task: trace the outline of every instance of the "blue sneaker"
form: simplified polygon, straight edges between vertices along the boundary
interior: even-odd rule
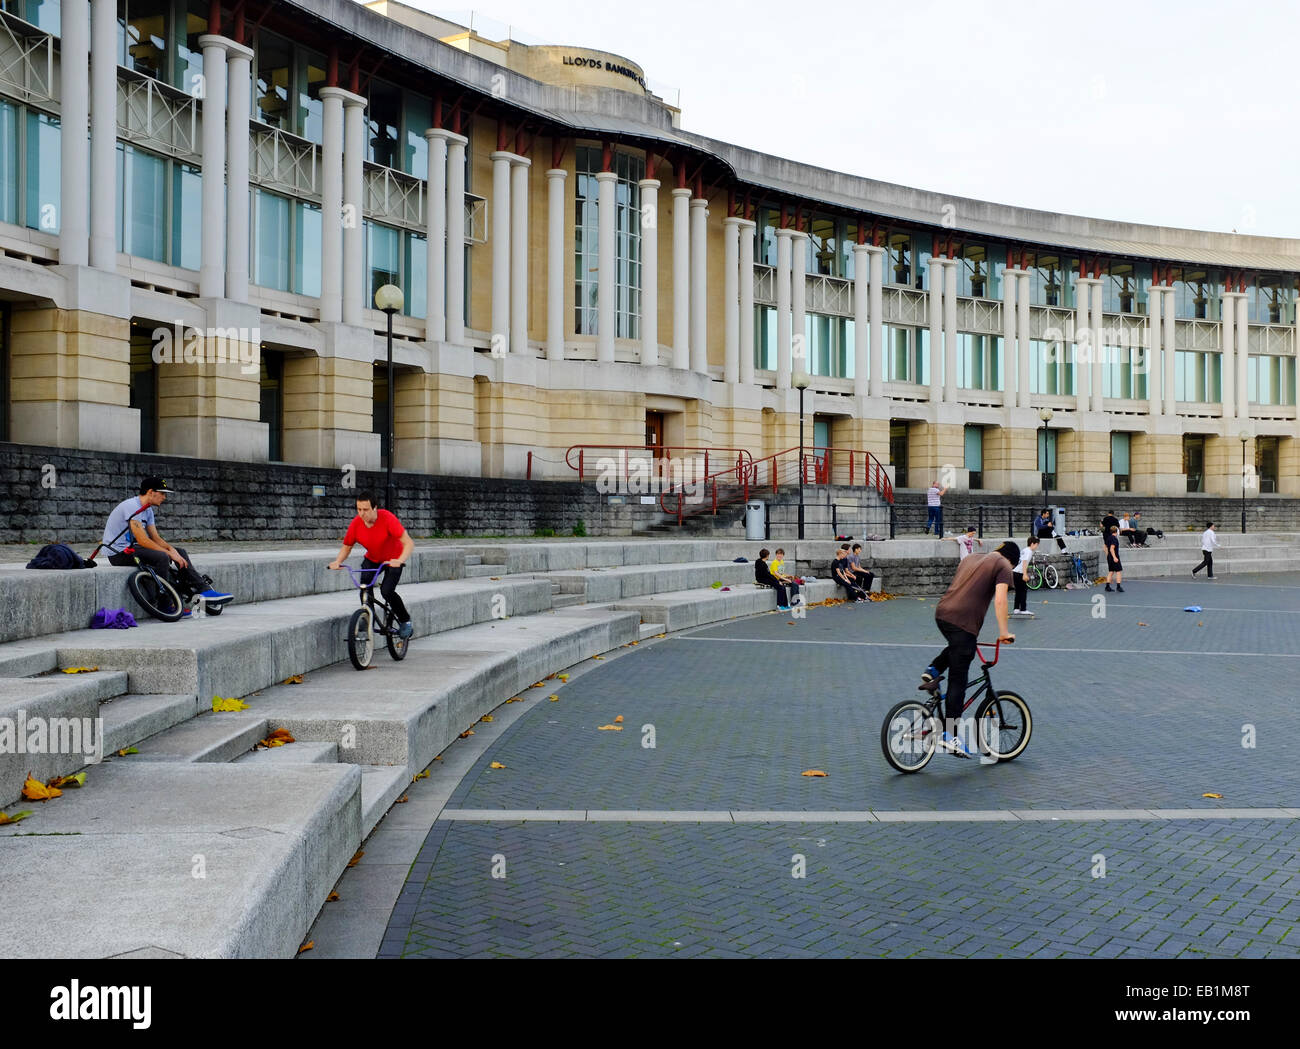
[[[777,605],[777,611],[786,612],[791,611],[790,606],[785,606]]]
[[[213,588],[209,588],[198,595],[210,602],[218,602],[233,600],[233,595],[219,592]]]
[[[929,665],[920,677],[923,682],[928,682],[936,679],[941,676],[939,670],[933,665]]]
[[[939,744],[939,747],[947,752],[963,758],[972,758],[973,756],[963,742],[958,738],[945,731]]]
[[[406,622],[401,624],[398,631],[399,638],[406,639],[411,637],[413,633],[413,625],[409,620]]]

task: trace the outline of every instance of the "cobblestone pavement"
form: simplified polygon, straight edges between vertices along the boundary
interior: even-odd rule
[[[589,665],[525,715],[482,755],[429,833],[391,918],[380,956],[1262,956],[1300,956],[1300,777],[1294,682],[1300,669],[1300,575],[1131,582],[1123,595],[1088,590],[1031,595],[1037,619],[1013,623],[1017,641],[992,672],[996,687],[1016,690],[1032,704],[1035,728],[1028,749],[1015,761],[990,767],[940,754],[918,775],[895,774],[880,753],[880,724],[893,702],[914,696],[919,672],[939,649],[932,598],[810,609],[804,621],[773,613],[680,634]],[[623,731],[599,730],[621,716]]]

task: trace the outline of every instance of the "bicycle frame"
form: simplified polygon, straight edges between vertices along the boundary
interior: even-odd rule
[[[386,635],[391,632],[391,625],[395,617],[391,607],[380,597],[375,597],[375,587],[380,574],[387,566],[382,564],[373,569],[354,569],[346,564],[342,566],[348,573],[354,584],[360,590],[359,597],[360,603],[369,607],[373,613],[377,606],[383,613],[383,624],[376,623],[375,628],[378,633]],[[368,582],[362,582],[358,577],[367,572],[372,576]]]
[[[1001,640],[993,641],[994,652],[992,661],[985,658],[980,646],[988,647],[989,642],[976,642],[976,653],[980,663],[982,673],[980,677],[968,682],[966,688],[967,697],[962,708],[962,714],[983,695],[995,696],[991,681],[989,669],[998,663]],[[945,700],[940,696],[939,689],[934,689],[929,700],[924,701],[924,705],[930,715],[934,715],[939,706]]]

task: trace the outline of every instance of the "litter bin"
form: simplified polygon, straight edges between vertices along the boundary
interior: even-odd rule
[[[763,541],[766,537],[766,507],[763,501],[752,500],[747,502],[745,519],[746,531],[746,540]]]
[[[1066,536],[1066,511],[1064,507],[1059,506],[1054,508],[1053,521],[1056,532],[1058,536]]]

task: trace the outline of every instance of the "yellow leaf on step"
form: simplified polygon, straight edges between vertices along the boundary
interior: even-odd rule
[[[349,861],[347,865],[349,867],[354,867],[365,854],[365,850],[359,850]]]
[[[298,953],[303,953],[310,950],[314,949],[314,941],[308,941],[299,947]]]
[[[480,720],[481,722],[490,723],[494,721],[493,715],[484,715]]]
[[[116,752],[116,756],[121,757],[139,753],[138,749],[134,746],[122,749]]]
[[[283,684],[302,684],[304,679],[302,674],[296,674],[286,678],[283,682]]]
[[[619,715],[614,719],[614,723],[621,724],[624,720],[623,716]]]
[[[544,687],[544,681],[538,681],[529,687],[535,688],[539,688]]]
[[[470,729],[460,733],[458,738],[465,739],[475,734],[474,730]]]
[[[249,708],[247,704],[236,698],[224,698],[214,695],[212,708],[214,712],[236,712]]]
[[[22,791],[22,796],[28,800],[47,800],[61,796],[62,791],[45,785],[35,779],[29,774]]]
[[[414,775],[411,782],[415,782],[422,779],[428,778],[430,774],[430,770],[426,769]]]
[[[49,781],[48,786],[52,788],[79,788],[84,787],[86,780],[86,772],[81,772],[72,775],[56,777]]]
[[[405,803],[409,802],[409,795],[403,795],[402,797],[396,800],[395,804]]]
[[[267,738],[260,741],[262,745],[269,748],[281,746],[290,743],[295,742],[295,738],[286,728],[279,728],[269,734]]]
[[[558,695],[553,694],[548,697],[550,702],[557,702],[559,699]]]
[[[489,769],[504,769],[507,767],[503,764],[495,761],[490,764]]]
[[[92,672],[100,670],[98,666],[92,667],[74,667],[66,668],[62,671],[66,674],[72,674]]]
[[[801,775],[805,777],[817,777],[822,778],[827,777],[827,773],[820,770],[813,769],[804,771]]]
[[[592,656],[594,657],[590,657],[594,660],[603,660],[604,658],[603,656],[597,655]]]
[[[334,902],[340,899],[339,895],[336,891],[332,891],[327,897],[327,902]]]
[[[1205,793],[1201,796],[1205,798],[1220,799],[1224,796],[1218,793]]]
[[[654,636],[657,638],[662,638],[666,637],[666,633],[662,633]]]
[[[523,701],[522,697],[514,697],[507,700],[506,703],[514,703]]]
[[[599,730],[604,731],[622,731],[622,726],[613,724],[607,724],[609,725],[598,726]]]
[[[488,577],[493,581],[499,581],[501,577]]]
[[[569,675],[565,673],[562,673],[557,675],[560,681],[566,683],[569,679]]]
[[[16,823],[26,818],[32,814],[30,810],[19,812],[11,816],[0,811],[0,826]]]

